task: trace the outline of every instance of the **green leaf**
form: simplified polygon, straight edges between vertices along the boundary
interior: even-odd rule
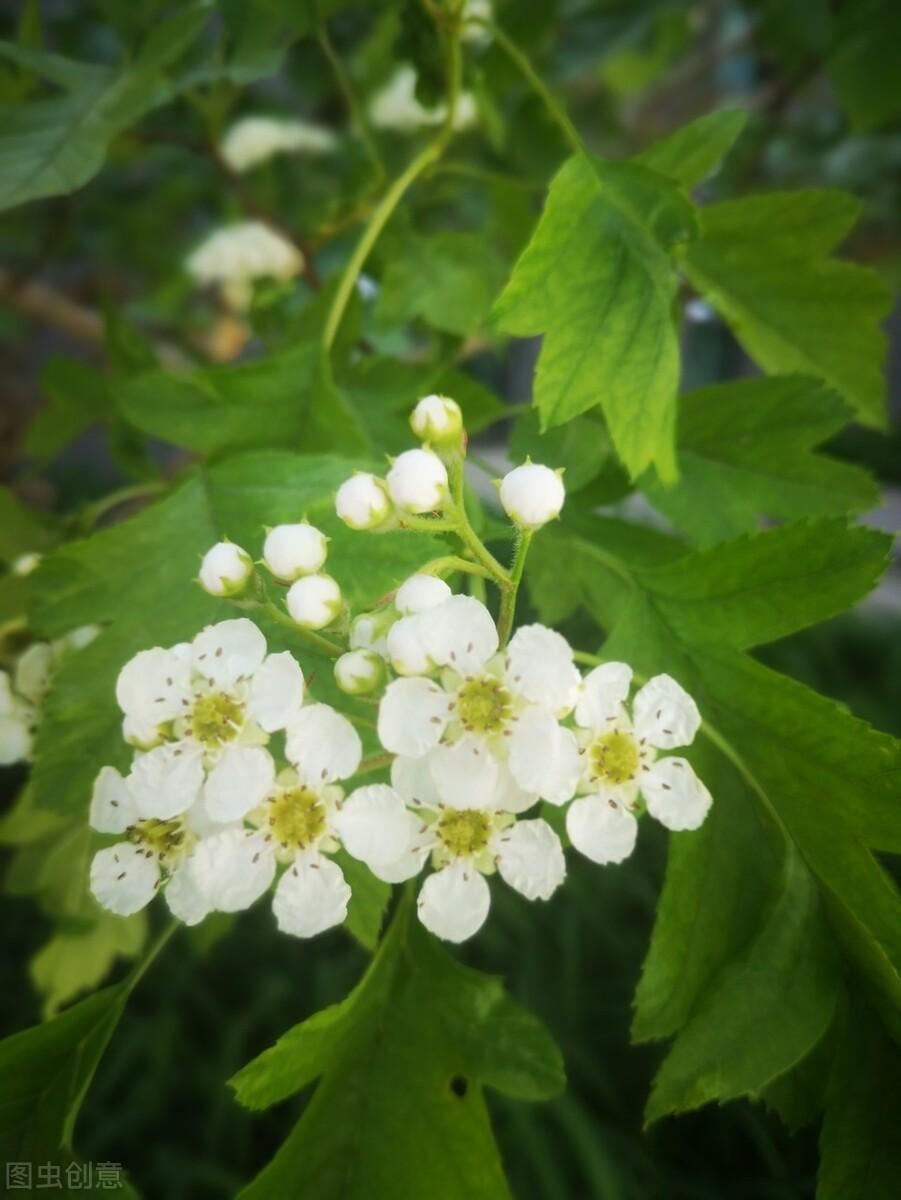
[[[851,411],[839,396],[816,379],[790,376],[741,381],[701,388],[681,397],[678,442],[679,481],[666,488],[649,474],[640,484],[655,506],[681,529],[705,546],[759,527],[761,517],[784,519],[862,511],[878,505],[879,490],[869,474],[861,468],[831,458],[813,450],[849,422]]]
[[[863,0],[849,8],[840,11],[835,39],[835,48],[826,61],[827,72],[855,127],[862,130],[877,128],[895,117],[901,108],[901,98],[897,84],[897,48],[901,41],[901,11],[893,0]]]
[[[802,1060],[826,1033],[835,1009],[838,981],[834,947],[826,927],[817,888],[796,850],[787,856],[782,892],[748,952],[727,964],[703,996],[687,1025],[681,1030],[655,1080],[645,1115],[649,1123],[668,1113],[686,1111],[710,1102],[758,1095],[767,1084]]]
[[[825,258],[847,232],[857,214],[857,203],[843,193],[811,190],[751,197],[705,207],[700,214],[700,237],[685,248],[683,258],[686,274],[731,326],[746,350],[765,370],[775,373],[799,372],[823,379],[853,406],[862,421],[875,426],[885,425],[883,368],[886,341],[879,324],[892,304],[889,290],[876,273],[850,263]]]
[[[65,89],[66,94],[0,109],[0,211],[34,199],[71,192],[91,179],[101,169],[110,139],[152,109],[168,101],[174,93],[165,73],[198,35],[209,16],[206,6],[190,5],[155,29],[131,65],[119,70],[78,62],[0,41],[0,56],[31,68]]]
[[[352,935],[363,947],[371,952],[376,948],[387,908],[392,894],[392,887],[380,880],[358,860],[340,850],[334,857],[340,867],[351,890],[345,926]]]
[[[517,336],[545,335],[535,381],[535,402],[544,429],[562,423],[601,404],[615,446],[633,477],[653,464],[664,480],[675,478],[674,437],[680,350],[671,310],[678,283],[670,255],[673,247],[694,235],[693,209],[674,183],[646,167],[632,163],[613,163],[576,157],[565,163],[552,182],[543,215],[494,310],[501,328]]]
[[[307,1019],[243,1069],[231,1081],[241,1103],[256,1109],[275,1103],[320,1078],[312,1100],[275,1158],[241,1194],[243,1200],[315,1198],[319,1200],[359,1200],[390,1196],[394,1200],[420,1200],[426,1191],[432,1200],[505,1200],[509,1195],[482,1096],[485,1085],[523,1099],[542,1099],[558,1093],[564,1082],[559,1053],[543,1027],[505,995],[500,981],[458,965],[417,923],[410,898],[406,899],[364,979],[344,1001]]]
[[[96,988],[107,975],[118,958],[134,958],[139,954],[146,940],[147,930],[146,913],[140,912],[126,919],[101,911],[87,928],[59,928],[31,960],[28,972],[43,1001],[42,1011],[45,1018],[54,1015],[80,993]]]
[[[687,188],[692,188],[715,172],[744,129],[748,114],[743,110],[725,108],[702,116],[678,129],[671,135],[655,143],[638,157],[638,161]]]
[[[47,403],[38,413],[28,431],[25,446],[26,454],[34,457],[46,464],[84,432],[96,424],[113,416],[115,409],[107,377],[93,366],[73,360],[55,357],[48,360],[41,373],[41,387],[47,398]]]
[[[10,563],[23,554],[43,550],[54,537],[49,520],[25,504],[8,487],[0,487],[0,561]]]

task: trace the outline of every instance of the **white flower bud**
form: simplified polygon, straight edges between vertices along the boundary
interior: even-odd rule
[[[391,503],[384,482],[370,473],[360,473],[352,476],[340,486],[336,495],[336,513],[353,530],[371,530],[383,524],[391,513]]]
[[[383,662],[377,653],[370,650],[356,649],[341,656],[335,664],[334,671],[336,682],[339,688],[347,694],[356,695],[369,693],[379,686],[386,676]]]
[[[318,572],[326,560],[328,540],[321,531],[308,523],[278,525],[270,530],[265,540],[263,550],[263,562],[277,579],[292,581],[303,575]]]
[[[447,493],[448,479],[445,465],[435,453],[426,449],[413,449],[404,452],[395,460],[387,477],[388,490],[394,503],[404,511],[415,514],[430,512],[441,508]]]
[[[395,605],[400,614],[409,615],[427,612],[452,596],[451,588],[441,579],[431,575],[415,574],[407,580],[397,591],[395,598]]]
[[[323,628],[332,622],[341,611],[342,599],[340,588],[336,581],[329,576],[322,574],[303,576],[294,582],[287,592],[286,603],[290,616],[301,627],[314,630]]]
[[[421,675],[433,670],[436,665],[429,656],[425,648],[422,637],[422,616],[417,615],[400,618],[392,625],[387,637],[387,650],[389,659],[395,671],[401,675]]]
[[[29,552],[21,555],[14,559],[10,568],[13,574],[22,577],[29,575],[39,566],[43,556],[37,552]]]
[[[459,406],[453,399],[435,394],[419,399],[410,417],[410,424],[414,433],[423,440],[439,446],[450,446],[460,442],[463,431],[463,416]]]
[[[199,576],[200,585],[211,595],[217,597],[234,596],[242,591],[253,572],[253,566],[250,556],[240,547],[230,542],[220,542],[207,551],[202,560]]]
[[[508,516],[517,524],[526,529],[537,529],[558,516],[565,500],[565,489],[560,475],[555,471],[543,465],[528,462],[509,472],[503,479],[500,486],[500,497],[501,503]]]
[[[376,613],[365,613],[355,618],[351,625],[349,641],[351,649],[363,649],[370,650],[384,658],[387,654],[386,637],[389,628],[396,618],[395,614],[389,607]]]

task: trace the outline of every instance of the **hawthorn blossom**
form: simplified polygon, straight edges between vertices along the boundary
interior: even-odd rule
[[[565,499],[565,489],[560,473],[540,464],[527,462],[510,471],[501,481],[499,493],[502,506],[509,517],[517,524],[526,530],[535,530],[559,516]]]
[[[447,106],[443,101],[427,109],[416,96],[417,77],[415,67],[405,63],[398,66],[393,75],[371,98],[368,107],[370,121],[376,128],[393,130],[404,133],[410,133],[424,127],[441,125],[447,117]],[[453,128],[458,131],[466,129],[476,122],[478,115],[474,97],[469,91],[463,91],[458,95],[454,115]]]
[[[303,270],[303,257],[298,249],[282,235],[260,221],[246,221],[226,226],[211,233],[192,253],[186,261],[187,272],[201,285],[220,285],[224,299],[237,311],[247,309],[251,302],[253,281],[260,278],[273,278],[285,283]]]
[[[233,171],[244,172],[268,160],[278,153],[299,153],[320,154],[330,152],[338,144],[335,135],[325,127],[305,121],[256,115],[244,117],[235,122],[227,131],[220,146],[221,156]]]
[[[664,674],[653,677],[635,695],[630,716],[626,706],[633,672],[627,664],[612,662],[593,669],[586,678],[575,710],[582,766],[578,797],[566,811],[567,832],[574,846],[593,861],[604,864],[623,861],[634,849],[638,828],[634,810],[641,796],[650,814],[672,831],[691,830],[699,828],[712,804],[711,795],[685,758],[668,755],[658,758],[658,753],[691,744],[700,725],[701,717],[693,699],[674,679]]]

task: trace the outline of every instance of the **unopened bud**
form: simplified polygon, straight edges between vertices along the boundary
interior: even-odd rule
[[[334,672],[337,685],[344,692],[351,695],[367,694],[377,688],[385,678],[384,664],[380,656],[371,650],[356,649],[342,655],[335,663]]]
[[[444,463],[433,451],[419,448],[403,452],[394,462],[387,476],[387,484],[391,498],[398,507],[412,514],[427,513],[441,508],[447,495],[448,477]]]
[[[286,596],[286,604],[290,615],[297,625],[312,630],[320,629],[330,624],[339,615],[342,605],[342,597],[339,585],[332,577],[322,574],[315,574],[302,577],[294,582],[289,589]]]
[[[279,525],[270,530],[264,542],[263,561],[275,577],[282,580],[292,581],[303,575],[319,572],[327,557],[327,538],[321,531],[308,523],[301,523]]]
[[[243,590],[253,572],[253,565],[250,557],[241,547],[229,542],[225,541],[216,544],[204,554],[199,574],[200,585],[212,596],[223,597],[238,595]]]
[[[336,495],[336,513],[352,529],[360,531],[375,529],[386,521],[393,509],[384,481],[369,473],[360,473],[352,476],[340,486]]]
[[[444,396],[433,394],[419,400],[410,417],[410,424],[413,431],[420,439],[440,448],[459,444],[463,431],[463,418],[461,409],[454,400]]]
[[[532,530],[539,528],[559,515],[565,499],[565,489],[559,473],[545,466],[528,462],[509,472],[503,479],[500,486],[500,501],[507,515],[518,525],[525,529]]]

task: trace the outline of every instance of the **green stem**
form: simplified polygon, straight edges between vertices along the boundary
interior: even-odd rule
[[[488,550],[472,527],[465,508],[464,485],[464,470],[462,457],[456,457],[449,464],[448,470],[455,531],[475,559],[486,568],[493,580],[503,589],[510,585],[510,577],[506,569]]]
[[[179,927],[180,923],[173,920],[163,931],[146,952],[140,961],[135,965],[125,981],[125,994],[131,993],[162,950]]]
[[[442,575],[455,572],[466,573],[490,579],[494,578],[493,573],[484,566],[458,556],[450,555],[434,559],[419,568],[419,573],[430,575]]]
[[[498,631],[501,647],[505,646],[509,638],[515,615],[516,601],[532,536],[532,530],[522,530],[519,535],[510,572],[509,585],[502,590],[500,611],[498,621]]]
[[[325,323],[322,342],[326,352],[330,351],[359,275],[375,243],[395,210],[409,188],[426,169],[439,159],[453,135],[453,126],[460,87],[461,63],[458,35],[454,32],[448,37],[448,91],[447,114],[444,124],[434,139],[426,145],[388,189],[372,213],[359,241],[342,274]]]
[[[121,505],[137,499],[157,495],[166,489],[166,483],[160,479],[127,486],[117,490],[101,498],[84,509],[80,518],[84,528],[91,530],[104,515]]]
[[[258,604],[275,622],[290,630],[323,653],[334,658],[339,657],[346,652],[343,647],[312,630],[306,629],[296,624],[289,614],[283,611],[272,601],[268,599]]]

